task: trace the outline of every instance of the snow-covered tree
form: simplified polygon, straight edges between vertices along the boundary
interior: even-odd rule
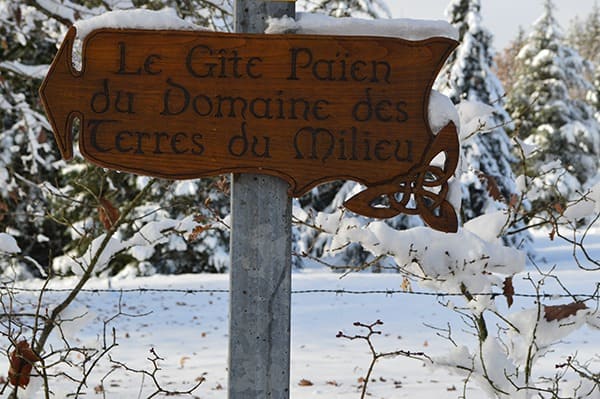
[[[593,72],[590,73],[590,79],[593,80],[593,86],[586,94],[586,100],[596,110],[596,119],[600,122],[600,7],[596,1],[589,15],[584,19],[575,18],[571,23],[568,30],[567,39],[567,43],[576,50],[583,57],[588,61],[593,64]]]
[[[595,69],[593,87],[588,93],[587,98],[588,102],[594,107],[596,120],[600,123],[600,64],[598,64]]]
[[[592,87],[586,76],[586,64],[582,57],[571,47],[565,44],[560,27],[554,17],[554,3],[550,0],[544,2],[544,14],[536,21],[517,58],[517,72],[518,78],[513,87],[508,90],[508,106],[513,117],[517,122],[516,133],[529,144],[537,146],[538,150],[529,159],[527,174],[530,178],[535,175],[539,177],[529,182],[529,197],[536,204],[542,206],[559,202],[563,203],[577,191],[585,187],[591,177],[596,175],[598,168],[600,145],[600,135],[598,123],[594,117],[594,110],[584,101],[585,95]]]
[[[503,50],[496,54],[495,59],[496,67],[495,71],[504,88],[511,88],[517,79],[515,72],[516,64],[516,58],[524,42],[526,33],[522,27],[520,27],[517,36],[512,40],[509,43]]]
[[[477,131],[462,131],[463,171],[461,178],[463,188],[462,209],[464,222],[493,210],[506,209],[506,205],[516,192],[512,167],[516,160],[511,152],[512,146],[511,141],[505,130],[510,118],[504,107],[505,90],[494,72],[495,67],[491,33],[481,23],[481,5],[479,0],[452,0],[446,10],[449,20],[459,31],[460,45],[447,62],[436,84],[438,89],[449,97],[457,104],[464,101],[484,103],[493,106],[491,116],[473,128]],[[525,237],[519,234],[506,239],[518,246]]]
[[[47,69],[46,64],[50,62],[55,51],[51,38],[57,34],[59,24],[52,20],[48,20],[44,14],[35,9],[16,2],[0,1],[0,225],[1,230],[16,236],[23,251],[41,263],[47,263],[52,248],[60,248],[64,242],[59,228],[46,217],[47,200],[39,186],[43,181],[56,181],[60,166],[54,163],[59,159],[48,131],[48,124],[44,114],[40,111],[37,89],[41,78]],[[5,269],[6,262],[0,269]]]
[[[567,33],[566,39],[568,44],[576,50],[581,56],[597,65],[600,65],[600,7],[596,1],[591,11],[583,20],[577,17],[570,23]]]
[[[389,17],[390,13],[385,1],[381,0],[300,0],[297,2],[298,8],[311,12],[325,13],[325,14],[336,17],[358,17],[377,18],[386,16]]]

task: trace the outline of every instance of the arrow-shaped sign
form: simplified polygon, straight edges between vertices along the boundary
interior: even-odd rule
[[[289,182],[291,195],[298,197],[319,183],[339,179],[350,179],[365,184],[369,189],[348,202],[349,209],[374,217],[389,217],[401,212],[420,213],[431,226],[446,231],[456,231],[456,215],[445,199],[448,179],[454,171],[458,158],[458,143],[454,126],[449,124],[437,137],[430,131],[427,112],[431,87],[443,63],[457,43],[447,38],[434,38],[415,42],[392,38],[372,37],[225,34],[208,32],[100,29],[89,34],[82,44],[82,71],[75,71],[72,65],[72,48],[76,33],[71,27],[39,91],[63,157],[71,159],[74,120],[79,119],[79,146],[83,156],[101,167],[167,178],[187,179],[233,172],[261,173],[278,176]],[[429,164],[437,153],[445,153],[444,167],[434,167]]]

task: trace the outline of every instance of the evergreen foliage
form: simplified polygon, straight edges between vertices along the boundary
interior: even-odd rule
[[[504,50],[495,56],[496,69],[496,73],[501,83],[505,89],[513,86],[518,76],[515,73],[517,56],[524,43],[525,37],[525,32],[521,27],[515,39],[512,40]]]
[[[590,104],[595,110],[595,116],[596,120],[600,123],[600,64],[597,64],[594,75],[593,88],[588,92],[587,99]]]
[[[27,254],[43,264],[47,264],[50,248],[60,248],[65,244],[60,229],[45,216],[48,202],[40,186],[43,182],[59,180],[57,162],[59,158],[48,130],[49,126],[40,108],[37,92],[41,76],[46,72],[45,64],[51,61],[55,48],[49,37],[56,36],[60,24],[46,18],[44,14],[33,8],[14,2],[1,1],[0,6],[0,121],[0,222],[1,229],[17,237],[20,246]]]
[[[530,197],[534,202],[534,208],[568,200],[578,191],[582,191],[597,172],[599,163],[600,135],[598,123],[593,116],[595,111],[584,101],[585,94],[593,88],[586,75],[588,65],[575,49],[565,44],[560,28],[554,16],[554,6],[551,0],[546,0],[544,4],[544,13],[534,25],[517,57],[517,71],[518,78],[514,85],[508,92],[508,106],[513,117],[517,122],[517,134],[528,143],[536,145],[539,149],[527,160],[528,176],[543,174],[541,178],[533,180]]]
[[[600,65],[600,7],[596,1],[591,12],[582,20],[577,16],[570,24],[566,38],[568,45],[575,49],[581,56],[597,65]]]
[[[575,18],[569,26],[567,37],[567,43],[572,47],[586,60],[593,64],[589,69],[592,70],[588,75],[593,85],[586,93],[586,100],[595,110],[596,119],[600,122],[600,7],[596,1],[589,15],[584,19]]]
[[[443,70],[437,83],[437,88],[456,104],[462,101],[472,101],[492,105],[494,110],[492,117],[486,121],[480,132],[465,132],[469,135],[461,144],[465,168],[461,176],[463,191],[462,201],[463,221],[467,221],[491,211],[506,209],[511,197],[517,192],[511,167],[517,162],[511,151],[513,145],[506,131],[510,118],[504,107],[504,89],[494,71],[495,67],[491,33],[483,27],[481,20],[481,5],[479,0],[452,0],[446,10],[449,21],[458,29],[460,45],[451,56]],[[518,234],[505,239],[508,243],[519,246],[528,235]]]
[[[303,9],[309,12],[316,12],[325,14],[336,17],[355,17],[370,18],[389,17],[390,13],[384,0],[379,0],[299,0],[297,4],[299,9]]]

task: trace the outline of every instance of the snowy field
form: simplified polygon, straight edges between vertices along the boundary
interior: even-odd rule
[[[430,326],[444,327],[450,322],[453,326],[453,338],[459,343],[474,339],[462,330],[464,326],[457,315],[437,303],[451,298],[401,294],[376,294],[360,295],[325,293],[299,293],[292,296],[291,398],[360,398],[360,378],[364,376],[370,360],[368,346],[362,341],[351,341],[335,337],[340,330],[349,335],[366,332],[351,325],[356,321],[369,323],[379,319],[385,323],[379,329],[384,333],[373,340],[377,350],[382,352],[401,350],[424,352],[433,357],[442,355],[452,347],[449,341],[438,336]],[[227,398],[228,293],[203,293],[132,292],[121,294],[122,312],[136,317],[122,315],[107,325],[115,328],[118,346],[110,351],[111,358],[132,368],[151,370],[151,364],[146,360],[152,347],[162,359],[157,377],[164,388],[171,390],[187,390],[202,376],[205,380],[191,397],[206,399]],[[380,360],[375,367],[369,390],[370,398],[460,398],[464,386],[461,377],[427,367],[418,360],[398,357]],[[84,293],[71,313],[73,317],[83,316],[66,327],[64,332],[73,345],[100,346],[104,322],[117,313],[120,295],[116,293]],[[387,274],[355,274],[342,278],[325,270],[310,270],[293,273],[293,289],[398,290],[403,282],[400,276]],[[88,397],[125,398],[147,398],[154,390],[150,378],[116,368],[106,377],[112,366],[106,357],[96,368],[88,380]],[[86,288],[112,289],[150,288],[227,290],[229,284],[227,275],[186,275],[182,276],[158,276],[125,280],[95,280]],[[570,247],[557,241],[551,242],[541,233],[535,242],[541,256],[547,259],[539,265],[558,265],[560,279],[574,292],[593,293],[600,272],[582,273],[573,266]],[[558,346],[559,350],[543,359],[540,369],[552,376],[554,365],[576,352],[589,358],[600,352],[599,332],[585,327]],[[75,386],[67,378],[59,377],[53,383],[55,398],[64,398]],[[600,232],[595,232],[588,246],[597,260],[600,256]],[[513,310],[532,306],[533,298],[516,298]],[[532,292],[526,283],[515,277],[516,293]],[[38,381],[34,379],[29,388],[31,398],[41,397]],[[472,383],[467,392],[467,397],[480,398],[484,395]],[[32,294],[24,293],[17,296],[25,303],[34,300]],[[40,282],[21,282],[20,287],[38,287]],[[543,291],[561,293],[558,287],[547,285]],[[82,371],[63,367],[65,373],[77,375]],[[69,281],[62,281],[53,288],[68,287]],[[0,368],[7,371],[8,365],[4,357]],[[52,293],[49,297],[55,300],[64,293]],[[552,304],[564,303],[565,299],[548,302]],[[592,368],[597,370],[599,365],[595,363]],[[500,297],[500,306],[506,306]]]

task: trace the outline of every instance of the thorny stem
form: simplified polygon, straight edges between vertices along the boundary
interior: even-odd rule
[[[380,335],[382,331],[375,330],[376,326],[384,324],[380,319],[370,324],[366,324],[359,322],[355,322],[354,326],[360,327],[368,329],[368,335],[358,335],[350,336],[345,334],[340,330],[335,337],[340,338],[344,338],[350,340],[356,340],[358,339],[366,341],[369,347],[371,354],[371,360],[366,374],[363,380],[361,395],[360,399],[364,399],[367,395],[367,389],[375,364],[380,358],[401,356],[421,360],[426,359],[432,362],[432,360],[423,352],[413,352],[401,350],[390,352],[377,352],[373,344],[371,339],[373,335]]]
[[[78,282],[63,301],[54,308],[48,317],[44,320],[44,326],[34,348],[34,352],[38,355],[43,352],[47,341],[53,330],[57,327],[60,315],[75,299],[87,282],[93,276],[93,271],[106,247],[115,233],[132,211],[141,203],[156,181],[156,179],[152,179],[123,210],[117,221],[107,232],[99,247]],[[11,394],[10,398],[16,398],[18,387],[15,387]],[[32,336],[32,342],[35,342],[35,336]],[[41,292],[39,301],[41,301]],[[43,370],[42,374],[46,374]],[[50,391],[45,389],[47,393]]]
[[[54,308],[48,321],[46,321],[35,350],[38,353],[42,352],[48,338],[55,327],[59,316],[73,301],[87,282],[92,276],[93,270],[109,242],[120,226],[133,210],[142,200],[150,190],[157,179],[152,179],[144,188],[124,209],[116,223],[113,224],[106,234],[103,240],[80,279],[76,285],[65,299],[64,301]]]
[[[150,349],[151,356],[146,359],[152,363],[152,371],[134,369],[121,362],[112,359],[109,354],[110,361],[116,366],[123,368],[124,370],[142,375],[142,378],[150,377],[154,385],[155,391],[146,398],[152,398],[160,394],[165,394],[165,396],[190,395],[205,381],[204,377],[198,378],[196,384],[189,389],[184,391],[170,391],[163,388],[158,380],[157,373],[161,370],[157,361],[164,359],[159,356],[153,348]]]

